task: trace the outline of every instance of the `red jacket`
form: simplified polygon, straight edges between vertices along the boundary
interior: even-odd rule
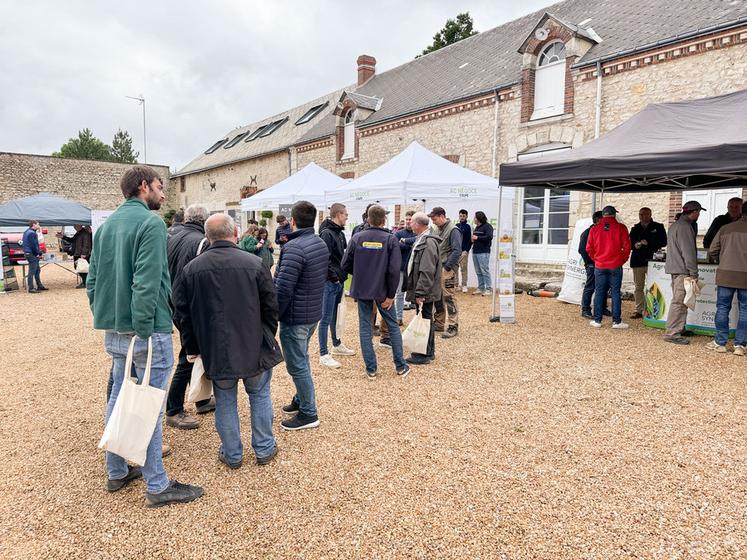
[[[587,252],[594,261],[595,267],[610,269],[622,267],[629,257],[631,250],[630,240],[627,228],[612,216],[605,216],[590,230],[587,243]]]

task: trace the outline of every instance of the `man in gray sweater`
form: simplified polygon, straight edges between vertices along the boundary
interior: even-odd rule
[[[442,331],[442,338],[452,338],[458,334],[458,309],[455,297],[456,271],[462,250],[462,237],[460,231],[453,222],[447,218],[445,210],[441,207],[434,207],[428,216],[432,219],[433,225],[431,233],[441,239],[439,252],[442,268],[441,282],[442,294],[441,299],[435,302],[434,322],[436,331]]]
[[[696,237],[693,223],[697,222],[701,211],[707,210],[696,201],[690,201],[684,204],[681,217],[669,228],[665,272],[671,275],[672,289],[672,297],[669,309],[664,340],[671,343],[684,345],[689,344],[690,340],[681,335],[686,323],[688,307],[684,304],[685,292],[685,280],[688,276],[697,280],[698,272]]]

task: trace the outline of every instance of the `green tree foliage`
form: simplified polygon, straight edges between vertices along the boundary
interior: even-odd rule
[[[78,132],[78,137],[69,139],[60,149],[59,151],[51,154],[56,157],[97,160],[108,161],[112,160],[111,148],[99,139],[95,137],[90,129],[86,128]]]
[[[132,139],[130,135],[127,131],[123,131],[119,128],[113,139],[111,149],[111,156],[113,161],[124,163],[137,163],[137,157],[139,156],[139,152],[133,152],[132,143]]]
[[[424,55],[435,51],[478,33],[473,27],[473,21],[468,11],[457,15],[455,19],[448,19],[442,29],[434,35],[432,44],[425,49],[422,53]]]

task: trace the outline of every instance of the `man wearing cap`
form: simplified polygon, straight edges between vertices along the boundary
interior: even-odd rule
[[[438,236],[441,240],[439,255],[443,269],[441,277],[442,293],[442,298],[435,302],[436,311],[434,315],[435,331],[442,331],[442,338],[450,338],[458,335],[458,309],[455,297],[456,271],[462,251],[462,240],[460,231],[451,220],[447,218],[445,210],[441,207],[434,207],[429,216],[433,222],[432,234]],[[448,327],[446,327],[446,311],[448,311]]]
[[[729,316],[735,294],[738,302],[738,316],[734,346],[734,355],[743,356],[747,353],[747,201],[741,205],[741,220],[725,225],[718,231],[709,248],[709,256],[719,263],[716,273],[717,295],[715,322],[715,339],[706,346],[720,353],[727,352],[726,345],[729,333]]]
[[[595,290],[594,317],[590,322],[591,326],[597,328],[601,327],[604,306],[608,289],[611,297],[613,329],[625,329],[629,326],[621,321],[621,288],[623,271],[622,266],[628,259],[631,249],[630,240],[627,228],[616,219],[617,210],[612,206],[606,206],[602,211],[602,219],[590,230],[586,249],[588,254],[594,260]]]
[[[652,220],[652,212],[650,208],[644,207],[639,210],[639,223],[631,227],[630,238],[632,249],[630,260],[630,266],[633,272],[635,287],[634,297],[636,306],[635,311],[629,318],[633,319],[639,319],[643,317],[644,305],[644,291],[648,265],[654,254],[667,244],[667,238],[664,226]]]
[[[689,201],[683,207],[682,213],[675,223],[669,228],[665,272],[671,275],[672,295],[668,313],[664,340],[671,343],[685,345],[691,342],[681,334],[685,327],[688,308],[684,303],[685,293],[685,278],[689,277],[697,279],[698,275],[696,236],[693,226],[697,221],[701,212],[706,210],[696,201]]]

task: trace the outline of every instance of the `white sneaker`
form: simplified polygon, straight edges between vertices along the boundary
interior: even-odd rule
[[[320,357],[320,364],[326,367],[336,369],[341,367],[341,363],[336,360],[329,354],[327,354]]]
[[[461,288],[463,293],[467,293],[468,292],[468,288],[469,287],[465,286]]]
[[[612,326],[613,329],[625,329],[629,328],[629,325],[623,322],[618,322],[620,323],[614,323]]]
[[[739,356],[745,356],[746,352],[746,350],[745,346],[737,345],[736,346],[735,344],[733,354]]]
[[[593,320],[589,322],[590,326],[594,327],[595,328],[601,328],[602,324]]]
[[[351,356],[357,354],[354,350],[347,348],[342,342],[337,346],[333,346],[331,352],[334,355]]]
[[[726,347],[721,345],[719,345],[713,340],[706,344],[706,348],[710,350],[713,350],[718,353],[726,353],[727,351]]]

